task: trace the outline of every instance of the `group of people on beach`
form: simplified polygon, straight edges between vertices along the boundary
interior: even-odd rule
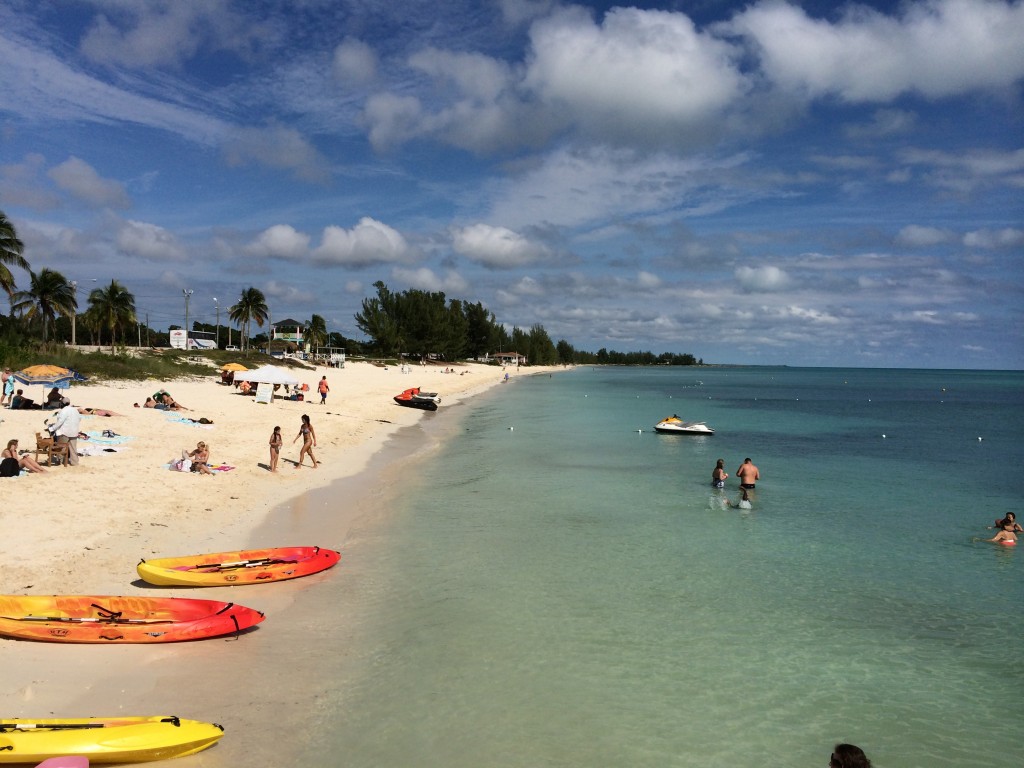
[[[755,489],[760,476],[758,467],[752,463],[752,459],[747,456],[735,473],[740,482],[741,497],[735,507],[748,509],[752,507],[749,492]],[[725,480],[730,476],[724,469],[724,459],[719,458],[712,474],[711,484],[714,489],[725,489]]]

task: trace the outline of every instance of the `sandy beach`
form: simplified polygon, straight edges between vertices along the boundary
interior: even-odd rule
[[[502,383],[502,369],[468,363],[445,373],[445,367],[383,368],[351,361],[344,369],[311,368],[297,377],[311,387],[305,403],[278,399],[268,406],[221,383],[214,367],[208,377],[159,382],[95,382],[66,390],[75,406],[109,410],[118,415],[83,417],[81,430],[95,439],[79,440],[80,464],[4,480],[2,593],[189,596],[240,602],[268,613],[266,623],[240,638],[150,646],[82,646],[2,640],[7,670],[1,683],[6,717],[64,717],[117,714],[170,714],[222,723],[228,733],[216,748],[174,763],[183,766],[234,765],[244,755],[274,752],[281,739],[274,729],[291,720],[305,722],[316,710],[316,686],[300,694],[295,689],[295,675],[315,680],[316,633],[309,635],[318,590],[337,589],[346,577],[344,541],[355,520],[379,512],[380,491],[364,472],[376,460],[373,478],[388,471],[388,441],[402,429],[444,417],[446,408]],[[342,550],[342,563],[330,571],[301,580],[233,589],[161,590],[139,581],[135,569],[138,559],[286,545],[318,545]],[[33,448],[48,411],[2,409],[0,438],[19,439],[21,449]],[[233,467],[207,476],[170,470],[167,464],[202,440],[209,445],[211,464]],[[443,395],[442,409],[433,414],[396,405],[391,397],[411,385]],[[302,440],[295,441],[302,414],[308,414],[316,431],[318,468],[295,466]],[[133,407],[162,387],[190,411],[171,412]],[[268,470],[268,442],[274,426],[281,426],[284,440],[278,473]],[[332,389],[324,406],[314,391],[322,375]],[[289,611],[298,621],[273,621],[295,602],[306,607]],[[25,394],[42,400],[43,387],[34,387]]]

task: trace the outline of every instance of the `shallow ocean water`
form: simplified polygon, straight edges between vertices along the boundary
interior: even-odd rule
[[[439,447],[396,476],[386,516],[359,529],[346,546],[347,583],[336,606],[362,629],[322,665],[329,688],[308,753],[337,752],[348,766],[759,766],[767,762],[808,768],[825,764],[832,744],[843,739],[862,745],[878,766],[1018,766],[1019,752],[1000,726],[1015,717],[1024,698],[1024,670],[1016,659],[1024,627],[1024,542],[1015,549],[972,541],[1018,500],[1014,481],[1024,458],[1024,374],[999,372],[765,368],[579,369],[550,377],[521,377],[465,407],[437,411]],[[720,456],[731,475],[747,455],[762,471],[750,511],[727,506],[739,499],[734,476],[723,493],[710,488],[710,472]],[[655,435],[652,424],[673,413],[714,426],[713,438]]]

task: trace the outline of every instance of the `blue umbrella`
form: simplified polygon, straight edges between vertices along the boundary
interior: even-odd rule
[[[62,389],[68,388],[73,381],[84,381],[88,379],[72,369],[51,365],[34,365],[12,374],[16,380],[26,385],[40,385]]]

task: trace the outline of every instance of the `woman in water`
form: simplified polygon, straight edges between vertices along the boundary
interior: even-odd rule
[[[1007,512],[1006,516],[1002,519],[995,521],[994,529],[998,530],[1002,530],[1009,526],[1011,531],[1015,533],[1022,533],[1024,530],[1016,521],[1015,512]]]
[[[301,418],[302,421],[299,432],[293,440],[293,445],[299,437],[302,437],[304,442],[299,454],[299,459],[296,465],[296,469],[302,466],[305,455],[308,455],[313,463],[313,468],[317,467],[319,463],[315,458],[311,449],[317,446],[315,431],[311,424],[309,416],[304,414]]]
[[[725,479],[727,479],[729,475],[724,470],[724,459],[718,459],[712,475],[712,487],[719,489],[723,489],[725,486]]]
[[[829,763],[830,768],[871,768],[871,762],[860,748],[854,745],[842,743],[835,745]]]
[[[1014,523],[1007,523],[996,534],[993,538],[985,540],[989,542],[1010,546],[1014,546],[1017,542],[1017,537],[1013,527]]]

